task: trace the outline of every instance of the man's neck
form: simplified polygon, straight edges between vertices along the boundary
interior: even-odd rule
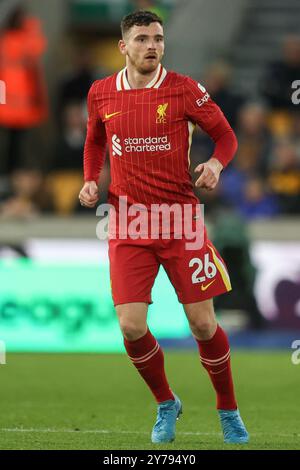
[[[127,75],[127,79],[129,84],[132,89],[137,89],[144,88],[152,81],[155,76],[160,65],[152,72],[148,74],[142,74],[140,73],[135,69],[129,65],[127,65],[127,70],[126,68]]]

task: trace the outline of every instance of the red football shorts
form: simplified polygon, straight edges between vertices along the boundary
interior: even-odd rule
[[[203,301],[231,290],[230,278],[223,260],[205,233],[204,242],[199,249],[186,250],[186,239],[160,239],[109,239],[109,246],[110,272],[112,294],[114,305],[136,302],[152,303],[151,291],[160,266],[163,266],[176,292],[179,302],[185,304]]]

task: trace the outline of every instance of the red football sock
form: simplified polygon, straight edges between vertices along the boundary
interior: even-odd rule
[[[164,357],[163,352],[156,340],[148,329],[147,333],[141,338],[135,341],[129,341],[124,338],[124,344],[129,357],[132,362],[149,387],[158,403],[169,400],[174,400],[174,396],[167,381],[164,368]]]
[[[202,364],[207,371],[217,394],[217,409],[237,409],[237,404],[235,398],[230,362],[230,349],[227,336],[223,329],[218,325],[214,336],[209,340],[204,341],[196,339],[200,355],[200,359]]]

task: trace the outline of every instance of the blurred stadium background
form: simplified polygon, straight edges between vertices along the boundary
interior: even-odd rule
[[[94,210],[83,209],[78,203],[78,193],[82,184],[82,158],[86,124],[86,95],[92,82],[123,67],[123,60],[117,49],[120,18],[137,8],[154,10],[165,19],[166,42],[165,67],[199,79],[222,109],[238,136],[239,148],[234,160],[222,176],[220,186],[210,194],[194,189],[205,206],[206,221],[212,238],[228,265],[233,285],[233,292],[215,300],[218,319],[229,333],[232,347],[250,349],[247,365],[262,358],[266,349],[281,349],[285,359],[275,374],[279,377],[284,368],[289,368],[289,387],[299,387],[299,369],[291,364],[292,342],[300,338],[300,109],[296,80],[300,80],[300,4],[298,0],[231,0],[227,2],[198,0],[131,1],[127,0],[0,0],[0,80],[6,84],[6,104],[0,104],[0,338],[5,342],[8,366],[0,366],[0,374],[7,374],[11,384],[5,391],[17,398],[17,385],[9,371],[9,363],[18,364],[15,353],[73,352],[114,353],[123,351],[122,339],[111,299],[106,241],[99,241],[96,235],[98,219]],[[164,273],[160,272],[154,287],[154,303],[149,310],[149,324],[163,346],[196,352],[183,311]],[[198,129],[194,134],[191,156],[191,171],[212,153],[212,141]],[[109,158],[100,179],[101,202],[105,202],[109,183]],[[41,355],[26,356],[33,371]],[[269,353],[265,364],[268,371],[275,366]],[[247,376],[242,384],[247,388]],[[19,414],[19,425],[24,424]]]

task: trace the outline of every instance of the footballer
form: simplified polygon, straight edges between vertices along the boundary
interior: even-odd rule
[[[193,130],[196,124],[211,137],[215,145],[213,154],[209,160],[197,166],[198,178],[195,186],[209,190],[216,188],[221,172],[233,158],[237,148],[237,141],[234,133],[219,107],[213,102],[203,86],[187,76],[166,70],[162,64],[164,49],[164,33],[162,19],[153,12],[138,11],[125,16],[121,23],[122,38],[119,42],[119,49],[126,62],[125,68],[111,76],[94,82],[88,94],[88,120],[84,156],[84,185],[79,195],[81,205],[94,208],[98,200],[98,179],[104,163],[107,145],[110,154],[111,182],[109,189],[109,202],[118,213],[124,210],[124,204],[120,206],[120,198],[126,199],[125,209],[141,206],[151,213],[152,208],[162,204],[170,208],[174,204],[183,208],[187,205],[192,208],[192,224],[197,222],[199,201],[194,193],[189,167],[189,155]],[[208,237],[204,225],[202,245],[187,250],[188,233],[178,237],[175,226],[170,228],[168,238],[159,219],[157,232],[158,236],[152,237],[143,233],[138,238],[124,233],[116,222],[115,236],[109,236],[109,254],[112,295],[128,356],[157,401],[157,418],[152,431],[151,439],[154,444],[174,441],[176,421],[182,412],[181,400],[170,387],[165,372],[163,351],[147,325],[148,306],[151,302],[151,291],[160,266],[163,266],[182,304],[199,351],[200,361],[207,372],[216,394],[216,403],[225,443],[248,443],[249,436],[240,415],[235,395],[230,362],[230,348],[227,336],[216,320],[212,298],[231,290],[230,279],[224,262]]]

